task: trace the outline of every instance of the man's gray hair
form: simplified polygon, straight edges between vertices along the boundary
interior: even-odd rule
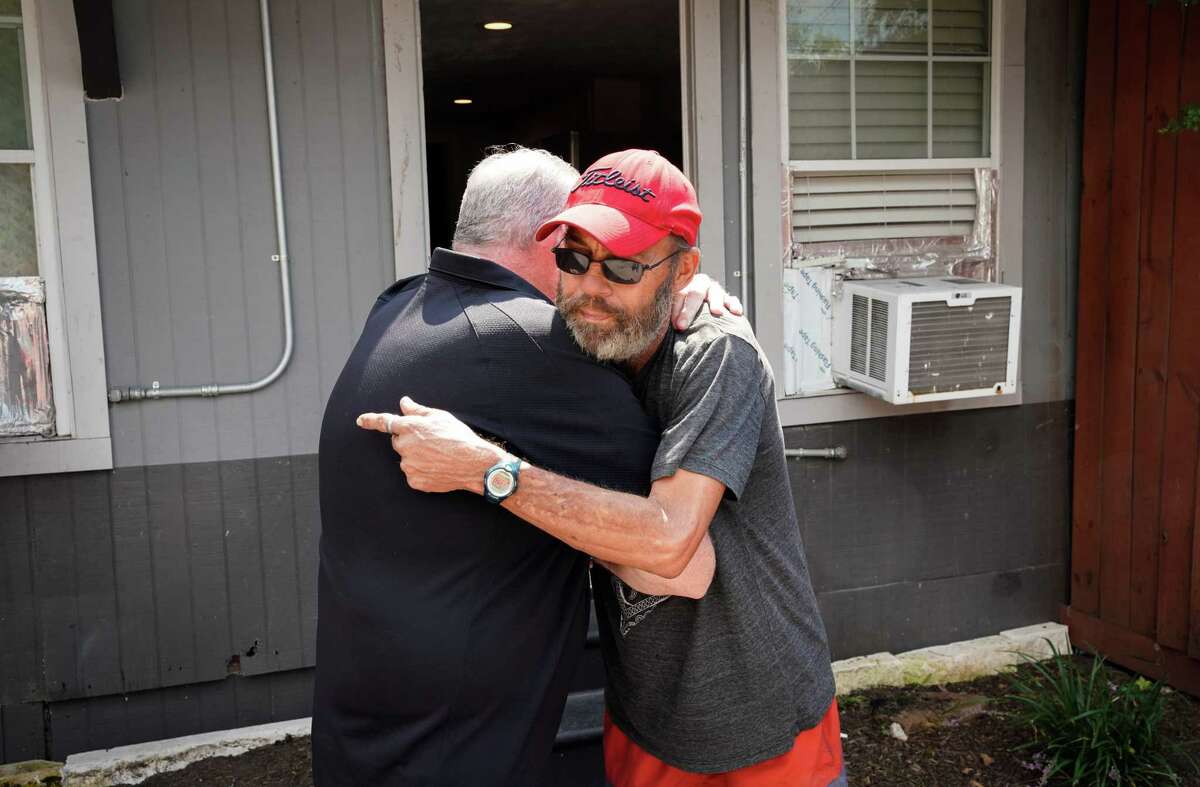
[[[460,207],[453,243],[456,249],[496,247],[515,249],[525,249],[534,244],[534,233],[541,224],[562,210],[570,191],[578,181],[579,173],[567,162],[545,150],[513,146],[488,155],[474,167],[468,178]]]

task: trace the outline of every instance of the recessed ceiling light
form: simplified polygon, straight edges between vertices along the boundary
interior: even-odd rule
[[[500,31],[509,30],[513,27],[512,23],[505,21],[494,21],[483,24],[484,29],[492,31]]]
[[[469,98],[457,98],[453,100],[453,104],[462,105],[468,105],[473,103],[473,100]]]

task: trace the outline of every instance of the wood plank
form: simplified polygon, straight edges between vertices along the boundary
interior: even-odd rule
[[[197,121],[192,67],[194,62],[187,9],[183,3],[154,3],[151,11],[155,76],[153,103],[156,113],[162,232],[164,239],[163,257],[158,262],[165,270],[171,320],[161,328],[170,343],[170,355],[174,371],[159,378],[166,385],[194,385],[213,381],[213,362],[209,287],[206,277],[203,230],[206,218],[202,202],[200,181],[204,169],[215,164],[198,149],[196,133]],[[211,460],[217,456],[215,400],[207,397],[178,398],[177,418],[163,422],[146,421],[148,437],[167,430],[179,434],[179,453],[170,462],[193,462]]]
[[[1137,327],[1140,210],[1144,124],[1139,122],[1116,122],[1113,140],[1112,206],[1106,291],[1104,403],[1104,427],[1102,431],[1101,500],[1100,618],[1118,625],[1129,625],[1134,416],[1134,373]],[[1116,94],[1117,105],[1134,117],[1140,117],[1145,103],[1148,3],[1124,3],[1119,4]]]
[[[219,382],[238,382],[254,379],[249,360],[249,335],[258,328],[255,322],[279,321],[275,313],[250,314],[251,295],[246,289],[245,269],[256,267],[271,273],[275,267],[268,256],[252,259],[243,256],[239,214],[239,136],[246,131],[245,118],[239,116],[235,125],[227,4],[191,0],[187,3],[192,57],[192,78],[195,100],[195,134],[199,158],[204,163],[199,176],[204,258],[203,270],[209,295],[208,321],[214,378]],[[217,453],[200,457],[204,460],[247,457],[255,454],[252,403],[256,396],[226,396],[215,400]],[[261,158],[266,156],[265,136],[251,136]]]
[[[291,457],[294,524],[297,547],[300,622],[303,654],[302,665],[308,668],[315,665],[315,641],[317,622],[317,573],[319,558],[320,521],[318,490],[318,465],[316,455]]]
[[[80,695],[78,625],[76,547],[74,540],[69,475],[50,475],[29,478],[27,490],[28,512],[34,559],[34,588],[37,600],[37,611],[45,692],[39,699],[64,699]]]
[[[327,323],[323,303],[330,302],[318,286],[318,278],[327,274],[326,263],[317,253],[329,248],[320,231],[342,233],[342,228],[328,221],[326,184],[338,183],[339,174],[327,154],[327,143],[310,132],[311,113],[334,114],[328,107],[321,108],[309,99],[310,83],[328,73],[319,52],[311,52],[309,4],[291,0],[282,0],[271,7],[278,98],[282,173],[289,224],[289,246],[295,314],[302,316],[295,323],[295,353],[288,370],[279,383],[266,390],[283,389],[288,426],[277,436],[258,431],[258,456],[281,456],[313,450],[323,412],[324,396],[320,383],[324,366],[321,354],[328,339],[321,337]],[[343,291],[331,299],[341,310],[347,299]],[[284,449],[269,451],[266,446],[280,440]],[[343,320],[334,314],[327,324],[338,326]],[[279,301],[275,294],[264,301],[274,307]],[[304,74],[303,79],[287,79],[286,74]],[[279,344],[274,345],[272,364],[278,357]],[[256,400],[256,419],[264,413]],[[350,345],[343,344],[339,364]]]
[[[1177,3],[1167,3],[1151,8],[1150,39],[1153,43],[1148,58],[1143,167],[1144,181],[1141,199],[1141,231],[1138,294],[1138,319],[1135,391],[1130,599],[1130,626],[1139,633],[1153,637],[1157,618],[1158,551],[1161,543],[1161,488],[1171,279],[1176,166],[1176,138],[1156,133],[1177,112],[1183,13]]]
[[[180,464],[146,467],[146,494],[154,589],[155,612],[158,647],[158,671],[154,687],[191,683],[196,680],[194,611],[192,603],[187,524],[183,500],[183,473]]]
[[[308,182],[309,196],[307,236],[300,236],[297,259],[298,271],[308,267],[316,296],[316,386],[311,390],[314,409],[297,423],[320,424],[325,401],[342,369],[347,354],[361,326],[351,321],[356,311],[350,297],[350,283],[347,253],[347,186],[342,121],[344,111],[339,85],[339,51],[336,38],[340,3],[329,0],[308,0],[301,4],[297,21],[303,75],[303,115],[297,118],[307,137],[304,179]],[[293,444],[300,451],[311,451],[314,445],[309,434],[295,434]],[[336,182],[341,188],[322,187]],[[293,390],[296,381],[289,381]]]
[[[1200,697],[1200,663],[1177,650],[1160,647],[1154,640],[1124,628],[1113,625],[1069,607],[1060,609],[1060,621],[1069,627],[1071,641],[1073,645],[1103,656],[1110,661],[1151,678],[1162,679],[1169,685]]]
[[[1188,654],[1200,664],[1200,499],[1196,499],[1193,517],[1193,540],[1191,554],[1191,590],[1189,626]],[[1200,490],[1200,458],[1197,462],[1197,473],[1194,489]],[[1200,264],[1200,260],[1192,259],[1192,265]]]
[[[258,481],[258,517],[263,547],[263,581],[267,628],[262,657],[270,671],[294,669],[302,665],[303,655],[300,616],[299,584],[297,580],[297,549],[291,484],[292,478],[289,458],[262,459],[255,462]]]
[[[63,476],[70,483],[77,591],[79,664],[80,679],[79,696],[98,696],[122,691],[117,606],[108,476],[105,472],[71,474]]]
[[[18,477],[0,478],[0,565],[0,635],[0,677],[0,706],[29,701],[41,696],[41,674],[39,666],[36,606],[33,578],[33,562],[26,507],[26,479]]]
[[[124,190],[130,296],[134,333],[132,346],[137,353],[137,378],[113,381],[146,385],[155,379],[169,384],[179,379],[171,327],[173,314],[170,293],[170,270],[166,261],[168,241],[164,233],[161,167],[162,145],[154,97],[158,94],[154,40],[153,9],[159,5],[141,0],[122,10],[117,28],[118,45],[125,82],[125,99],[119,102],[119,135],[122,156],[121,179]],[[181,454],[178,400],[170,399],[120,405],[137,409],[139,416],[137,439],[141,440],[143,463],[150,464],[177,462]],[[121,443],[135,438],[132,433],[121,438]],[[176,53],[163,53],[166,58]]]
[[[1192,177],[1183,178],[1176,194],[1176,215],[1188,218],[1180,222],[1176,237],[1176,257],[1181,278],[1188,280],[1188,290],[1200,298],[1200,223],[1196,219],[1200,214],[1200,183],[1194,174],[1200,171],[1200,134],[1184,133],[1179,140],[1178,165],[1180,173],[1193,173]],[[1200,493],[1200,457],[1196,457],[1197,473],[1193,480],[1192,544],[1191,561],[1191,591],[1188,654],[1200,661]],[[1180,86],[1180,102],[1200,101],[1200,58],[1195,55],[1200,46],[1200,10],[1193,8],[1188,14],[1184,48],[1186,54]],[[1189,345],[1193,362],[1193,381],[1200,381],[1200,363],[1196,360],[1200,353],[1194,343]],[[1196,329],[1196,301],[1191,301],[1192,335],[1200,334]],[[1200,451],[1200,439],[1196,444]]]
[[[385,95],[382,84],[383,72],[379,47],[365,46],[361,42],[381,40],[380,3],[339,4],[337,8],[336,41],[338,91],[346,199],[345,216],[347,275],[350,302],[349,327],[346,348],[353,342],[379,292],[394,281],[389,213],[390,189],[386,169],[378,165],[388,159]],[[707,250],[710,257],[714,254],[710,245]]]
[[[1086,70],[1080,235],[1076,385],[1076,435],[1073,492],[1071,602],[1074,608],[1087,612],[1098,612],[1099,605],[1102,438],[1104,423],[1103,393],[1106,323],[1105,291],[1108,263],[1108,230],[1110,225],[1116,34],[1116,0],[1098,0],[1090,5]]]
[[[98,276],[104,285],[100,290],[104,340],[109,350],[104,357],[109,384],[123,386],[140,382],[135,341],[136,332],[132,280],[134,273],[129,247],[120,120],[124,102],[108,101],[89,103],[87,111],[88,146],[90,153],[97,249]],[[116,460],[126,467],[144,465],[140,410],[135,405],[108,407],[113,450]]]
[[[221,495],[227,560],[232,654],[238,655],[241,675],[257,674],[267,670],[266,659],[260,656],[265,649],[267,625],[264,595],[264,579],[261,525],[258,514],[258,488],[254,459],[220,462]]]
[[[148,528],[148,507],[146,493],[146,469],[142,467],[117,469],[110,477],[111,522],[114,557],[121,667],[124,691],[128,692],[157,687],[159,655],[152,558]]]
[[[278,361],[283,342],[278,266],[270,260],[275,251],[273,207],[259,7],[251,3],[226,3],[233,113],[235,124],[238,235],[241,252],[241,277],[248,303],[257,304],[258,317],[248,317],[253,328],[245,337],[249,359],[250,379],[268,373]],[[303,423],[289,418],[285,381],[300,373],[294,359],[282,380],[247,397],[252,410],[251,429],[256,456],[288,455],[291,426],[301,430]],[[287,35],[296,8],[273,4],[272,11],[282,149],[304,144],[303,136],[287,131],[300,122],[287,108],[299,99],[293,97],[288,86],[301,80],[286,77],[302,73]],[[304,228],[303,204],[296,204],[296,187],[284,176],[289,242]],[[306,352],[301,343],[310,340],[300,329],[313,320],[296,304],[297,357]],[[292,268],[293,287],[299,280],[299,272]],[[297,248],[289,251],[295,259]]]
[[[1188,650],[1189,608],[1192,597],[1193,541],[1198,460],[1197,449],[1200,440],[1200,321],[1196,317],[1196,305],[1200,296],[1200,223],[1194,219],[1200,209],[1200,179],[1191,176],[1177,179],[1175,198],[1176,222],[1174,228],[1175,259],[1172,294],[1165,433],[1171,436],[1165,443],[1162,490],[1162,544],[1160,548],[1157,639],[1163,646],[1182,651]],[[1200,172],[1200,149],[1196,135],[1184,133],[1178,139],[1177,172],[1190,173]],[[1181,82],[1181,100],[1200,100],[1200,60],[1190,55],[1184,58]],[[1200,14],[1190,12],[1184,47],[1200,47]]]
[[[182,466],[184,504],[187,523],[188,556],[191,573],[190,592],[192,607],[195,611],[195,675],[198,682],[225,678],[229,658],[233,651],[231,646],[224,528],[219,463],[196,463]]]

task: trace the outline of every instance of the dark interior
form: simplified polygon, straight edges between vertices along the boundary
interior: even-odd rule
[[[420,0],[431,245],[449,247],[462,191],[469,171],[492,146],[515,143],[547,149],[581,168],[608,152],[631,147],[654,148],[680,166],[682,150],[678,3],[668,0],[504,0],[494,3],[457,0]],[[484,22],[510,21],[512,30],[485,31]],[[471,98],[470,105],[454,105],[455,98]]]

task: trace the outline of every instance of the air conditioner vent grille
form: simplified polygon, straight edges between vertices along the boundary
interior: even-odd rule
[[[1007,297],[979,299],[971,306],[952,307],[943,302],[913,302],[909,373],[909,390],[915,395],[963,390],[987,389],[1006,381],[1012,299]]]
[[[887,301],[871,299],[870,333],[869,376],[882,382],[886,382],[888,349],[888,325],[889,305]]]
[[[854,295],[852,307],[850,357],[850,371],[860,374],[866,374],[867,366],[868,303],[868,299],[860,295]]]

